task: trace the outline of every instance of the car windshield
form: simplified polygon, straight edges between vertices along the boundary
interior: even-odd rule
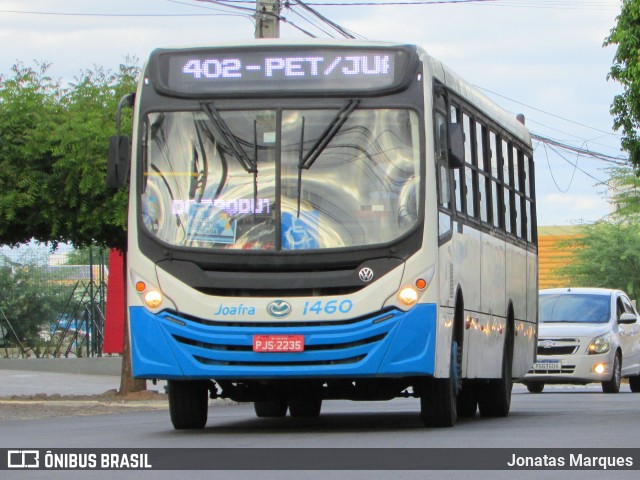
[[[343,108],[298,110],[219,110],[212,104],[204,104],[202,111],[153,113],[147,116],[141,204],[142,221],[150,233],[169,245],[210,249],[311,250],[360,247],[391,242],[415,228],[418,223],[420,173],[419,124],[416,113],[405,109],[357,109],[358,101],[350,101]]]
[[[555,322],[572,323],[606,323],[610,320],[611,299],[609,295],[584,294],[566,293],[568,294],[545,294],[540,296],[539,303],[539,319],[540,323],[551,323]]]

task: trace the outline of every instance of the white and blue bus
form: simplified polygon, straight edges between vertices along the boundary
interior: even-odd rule
[[[128,310],[133,373],[136,378],[168,380],[170,415],[175,429],[204,428],[211,397],[253,403],[258,417],[317,417],[325,399],[388,400],[398,397],[417,397],[424,426],[451,427],[459,416],[507,416],[513,380],[523,377],[534,362],[537,327],[537,247],[533,157],[529,133],[521,122],[494,104],[419,47],[401,44],[353,41],[292,42],[259,40],[254,43],[154,50],[143,70],[137,91],[120,104],[133,106],[133,137],[117,136],[110,144],[109,182],[114,187],[130,181],[128,260]]]

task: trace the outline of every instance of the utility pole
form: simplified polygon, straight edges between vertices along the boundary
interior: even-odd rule
[[[255,16],[256,20],[255,38],[279,38],[279,16],[281,9],[280,0],[256,0],[256,12]]]

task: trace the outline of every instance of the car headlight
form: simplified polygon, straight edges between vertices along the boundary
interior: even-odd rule
[[[600,354],[607,353],[611,347],[611,343],[607,335],[593,339],[589,345],[587,350],[589,354]]]

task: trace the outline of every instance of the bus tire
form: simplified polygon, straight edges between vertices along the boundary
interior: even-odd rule
[[[186,381],[168,380],[168,392],[170,417],[174,428],[178,430],[185,429],[202,429],[206,426],[208,411],[208,381]]]
[[[278,417],[283,417],[286,415],[288,407],[286,400],[280,399],[271,400],[254,401],[254,409],[257,416],[261,418]]]
[[[289,411],[291,416],[297,418],[317,418],[320,414],[322,403],[322,398],[318,397],[300,397],[298,398],[293,398],[289,399]]]
[[[478,405],[477,397],[475,389],[472,385],[464,385],[463,383],[462,389],[459,391],[456,399],[457,403],[457,413],[459,418],[467,418],[474,417],[477,411]]]
[[[512,371],[513,344],[514,340],[512,328],[509,324],[507,327],[503,352],[501,375],[500,379],[493,380],[488,380],[486,384],[479,386],[478,404],[481,416],[486,417],[504,417],[508,416],[510,410],[511,396],[513,384]]]
[[[457,422],[457,402],[459,371],[460,364],[458,352],[458,344],[454,341],[451,348],[450,371],[449,378],[439,378],[433,379],[426,385],[421,388],[422,392],[420,397],[422,422],[425,427],[434,428],[439,428],[452,427]]]

